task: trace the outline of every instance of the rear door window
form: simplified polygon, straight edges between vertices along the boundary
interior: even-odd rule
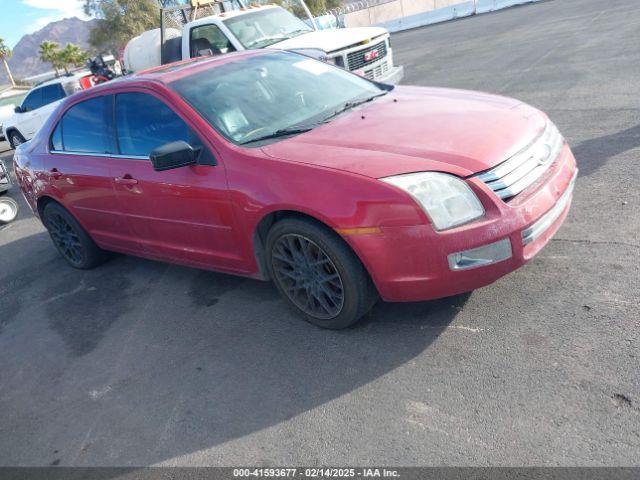
[[[106,154],[104,153],[115,153],[112,116],[113,96],[107,95],[86,100],[73,106],[67,110],[52,137],[52,146],[56,146],[58,128],[61,128],[61,145],[63,150],[69,152]]]
[[[22,104],[23,111],[31,111],[41,107],[42,105],[42,88],[38,88],[30,92],[24,100]]]

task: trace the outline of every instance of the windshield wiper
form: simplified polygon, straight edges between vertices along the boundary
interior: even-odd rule
[[[298,29],[290,32],[287,32],[286,37],[287,39],[292,38],[293,38],[302,34],[308,33],[312,31],[313,30],[303,29]]]
[[[350,101],[346,102],[342,107],[323,119],[323,123],[355,107],[371,101],[377,98],[386,94],[388,92],[383,92],[372,96],[358,100]]]
[[[256,46],[257,45],[266,46],[283,41],[288,39],[289,37],[282,35],[277,36],[265,37],[249,43],[245,46],[248,48],[252,48]],[[269,43],[265,44],[265,42],[271,42],[273,43]]]
[[[274,132],[265,135],[241,142],[239,143],[242,145],[261,141],[271,139],[277,138],[303,133],[311,130],[317,126],[315,123],[314,125],[300,126],[294,126],[281,129],[277,130]]]

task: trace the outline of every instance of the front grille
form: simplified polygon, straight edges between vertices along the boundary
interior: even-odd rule
[[[350,71],[358,70],[382,59],[387,55],[387,50],[386,43],[383,39],[383,41],[368,47],[365,49],[352,52],[347,54],[348,67]],[[365,57],[375,51],[377,51],[377,56],[368,60],[365,59]]]
[[[388,62],[386,61],[382,63],[369,70],[365,70],[364,74],[365,78],[370,80],[374,80],[378,79],[384,75],[388,70]]]
[[[476,176],[481,180],[502,199],[506,201],[514,197],[531,185],[545,173],[557,158],[564,143],[564,139],[553,123],[549,121],[543,133],[529,145],[512,157],[493,168]]]

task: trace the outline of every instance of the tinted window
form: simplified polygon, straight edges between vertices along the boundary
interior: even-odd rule
[[[302,20],[283,8],[278,7],[259,10],[230,18],[224,21],[225,24],[243,45],[246,49],[261,48],[313,31],[313,29]]]
[[[30,92],[25,99],[22,105],[23,110],[28,111],[34,110],[42,106],[42,89],[40,88]]]
[[[61,85],[59,84],[52,84],[54,85],[49,85],[42,88],[42,106],[46,105],[61,99],[65,97],[65,95]]]
[[[71,107],[64,115],[62,121],[62,140],[65,151],[96,153],[111,153],[115,151],[112,147],[112,96],[104,96],[87,100]]]
[[[142,93],[126,93],[116,95],[116,121],[120,153],[124,155],[141,156],[148,156],[153,149],[170,142],[182,140],[195,146],[199,143],[184,121],[165,104],[153,96]]]
[[[54,131],[51,138],[51,149],[54,150],[61,151],[64,149],[62,141],[62,122],[59,122]]]
[[[235,51],[235,49],[228,39],[218,26],[210,24],[196,27],[191,30],[191,56],[194,57],[210,55],[211,54],[216,55]]]

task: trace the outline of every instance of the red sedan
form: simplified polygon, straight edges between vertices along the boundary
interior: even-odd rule
[[[343,328],[356,322],[380,297],[387,301],[419,301],[457,294],[489,284],[532,258],[558,229],[568,213],[577,171],[574,157],[554,124],[541,111],[516,100],[473,92],[431,88],[393,87],[376,84],[330,65],[292,53],[251,51],[163,67],[84,91],[65,100],[32,141],[20,146],[15,155],[16,176],[31,208],[41,218],[59,252],[75,268],[92,268],[113,251],[274,281],[283,296],[311,322],[326,328]]]

